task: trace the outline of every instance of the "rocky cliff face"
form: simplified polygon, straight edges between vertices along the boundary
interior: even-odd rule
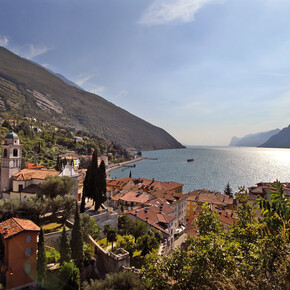
[[[232,137],[232,139],[229,145],[229,146],[254,147],[260,146],[260,145],[264,143],[270,138],[280,132],[280,129],[277,129],[273,130],[265,132],[261,132],[247,135],[241,138],[236,137]]]
[[[278,133],[270,138],[266,142],[259,146],[260,147],[280,148],[290,148],[290,124],[288,127],[284,128]]]
[[[141,150],[167,149],[174,148],[182,148],[182,145],[164,130],[153,125],[116,106],[99,96],[85,91],[70,85],[52,73],[40,66],[16,55],[4,48],[0,47],[0,111],[5,111],[29,116],[33,116],[41,120],[46,120],[55,125],[80,130],[84,130],[117,143],[125,147],[134,147]]]

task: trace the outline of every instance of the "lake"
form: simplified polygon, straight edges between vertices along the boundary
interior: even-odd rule
[[[290,149],[283,149],[239,147],[189,147],[185,149],[179,149],[148,151],[141,152],[144,157],[158,158],[158,160],[144,160],[136,163],[136,168],[121,168],[113,171],[109,174],[113,178],[128,177],[131,169],[132,177],[138,178],[140,177],[162,181],[174,181],[184,184],[184,192],[205,188],[206,189],[223,191],[228,181],[232,189],[236,192],[239,186],[243,186],[247,187],[252,186],[259,182],[272,182],[277,179],[283,182],[290,181]],[[191,158],[195,159],[192,163],[186,161]]]

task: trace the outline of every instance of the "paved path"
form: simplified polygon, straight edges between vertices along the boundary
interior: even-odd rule
[[[184,233],[176,240],[175,240],[174,244],[174,248],[176,248],[180,246],[184,241],[185,243],[186,237],[187,239],[187,235],[188,234]]]

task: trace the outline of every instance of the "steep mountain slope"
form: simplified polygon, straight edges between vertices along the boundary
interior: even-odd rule
[[[280,148],[290,148],[290,124],[288,127],[284,128],[277,134],[273,136],[267,141],[258,147]]]
[[[274,135],[280,132],[280,129],[276,129],[274,130],[269,131],[265,132],[261,132],[247,135],[241,138],[236,137],[232,137],[232,139],[229,145],[230,146],[239,146],[244,147],[242,146],[249,147],[256,147],[264,143],[270,138]]]
[[[33,63],[16,55],[4,48],[0,46],[0,111],[6,111],[23,115],[34,116],[39,119],[46,120],[59,126],[86,130],[99,136],[118,143],[124,146],[128,147],[132,146],[142,150],[176,148],[182,148],[183,146],[164,130],[153,125],[137,117],[107,101],[99,96],[69,85],[56,76],[40,66]]]

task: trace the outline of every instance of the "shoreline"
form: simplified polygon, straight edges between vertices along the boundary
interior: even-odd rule
[[[107,169],[106,172],[108,178],[111,179],[110,174],[111,171],[118,169],[122,167],[127,164],[133,163],[144,160],[145,159],[147,158],[145,157],[138,157],[135,159],[131,160],[120,163],[119,163],[116,165],[112,167]]]

